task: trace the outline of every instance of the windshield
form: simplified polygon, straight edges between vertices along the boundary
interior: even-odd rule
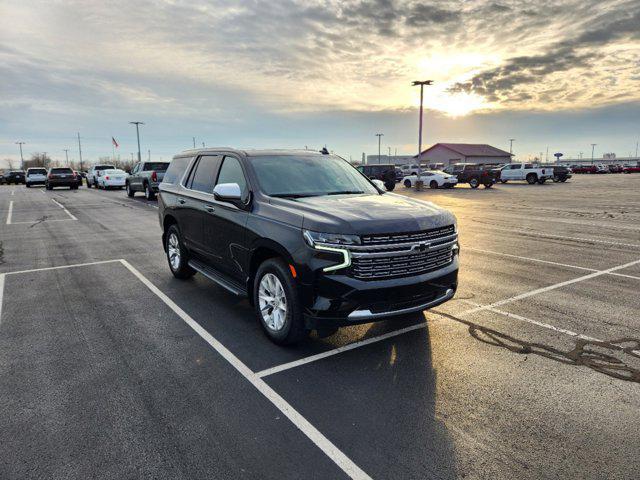
[[[339,157],[323,155],[303,155],[267,156],[249,157],[256,173],[259,184],[264,193],[271,196],[288,197],[300,197],[345,194],[379,194],[378,190],[359,172],[347,162]]]

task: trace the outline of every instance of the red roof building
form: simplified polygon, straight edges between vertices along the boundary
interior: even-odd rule
[[[437,143],[422,152],[421,157],[421,162],[431,164],[443,164],[445,167],[454,163],[510,163],[513,155],[508,152],[486,144]]]

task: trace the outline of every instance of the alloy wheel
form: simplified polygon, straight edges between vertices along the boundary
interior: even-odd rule
[[[271,273],[266,273],[262,278],[259,285],[258,296],[260,312],[264,323],[271,331],[280,331],[284,327],[287,313],[287,301],[283,285],[277,276]]]
[[[168,256],[171,267],[175,272],[180,268],[181,255],[179,241],[177,236],[175,233],[171,233],[168,240]]]

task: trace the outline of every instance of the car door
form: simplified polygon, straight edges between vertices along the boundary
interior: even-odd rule
[[[248,211],[241,207],[249,200],[249,185],[240,160],[232,155],[226,155],[223,160],[217,177],[216,184],[237,183],[242,193],[242,201],[237,203],[215,200],[211,204],[214,210],[209,212],[204,224],[204,236],[208,258],[218,266],[221,271],[239,280],[243,278],[242,260],[247,251],[245,244],[246,239],[245,228],[248,217]]]
[[[129,179],[129,182],[131,186],[134,191],[141,191],[142,189],[141,183],[140,181],[139,172],[142,164],[139,161],[133,168],[131,172],[131,175]]]
[[[207,257],[207,249],[203,234],[204,221],[210,216],[208,209],[213,201],[213,188],[218,170],[222,157],[221,155],[203,155],[198,158],[185,183],[185,189],[183,194],[178,196],[177,205],[179,212],[179,221],[185,243],[190,250],[194,251],[203,257]]]

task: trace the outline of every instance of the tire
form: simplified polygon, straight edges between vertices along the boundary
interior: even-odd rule
[[[127,182],[125,187],[126,189],[126,193],[129,198],[133,198],[135,194],[135,192],[131,187],[129,183]]]
[[[395,188],[395,181],[392,182],[390,181],[384,183],[385,187],[387,190],[388,191],[393,191]]]
[[[46,185],[46,190],[52,190],[53,188],[51,185],[47,184]]]
[[[474,189],[478,188],[480,184],[479,179],[475,178],[473,178],[469,180],[469,185]]]
[[[263,330],[270,340],[279,345],[288,345],[296,343],[306,338],[310,332],[305,325],[299,298],[290,270],[284,261],[278,258],[271,258],[261,264],[255,276],[253,288],[253,300],[256,316]],[[272,308],[268,299],[277,297],[272,293],[281,293],[280,298],[284,298],[284,309]],[[280,312],[278,316],[272,317],[274,323],[269,323],[270,312]],[[264,316],[260,308],[265,309]],[[273,283],[275,278],[278,283]],[[278,304],[282,306],[282,301]]]
[[[485,188],[487,189],[492,188],[493,184],[494,183],[485,183],[484,185],[484,189]]]
[[[560,180],[563,184],[564,183],[567,181],[567,178],[564,178]]]
[[[91,188],[92,187],[91,183],[90,183],[88,178],[86,178],[87,188]]]
[[[155,194],[148,183],[146,183],[144,189],[145,187],[145,198],[150,201],[155,199]]]
[[[555,175],[554,174],[553,181],[555,183],[557,183],[561,181],[560,177]]]
[[[27,183],[26,185],[25,183],[26,187],[27,188],[31,188],[31,185]]]
[[[542,185],[546,182],[546,178],[539,178],[537,182],[538,184]]]
[[[405,187],[407,188],[411,188],[412,186],[411,181],[409,180],[404,180],[404,182],[403,182]]]
[[[532,185],[536,183],[538,179],[537,180],[537,175],[533,173],[531,173],[526,176],[526,180],[528,184]]]
[[[186,279],[191,277],[196,273],[195,270],[188,265],[188,253],[183,244],[179,228],[175,224],[170,226],[166,233],[165,248],[168,263],[173,276],[180,279]],[[177,257],[177,262],[175,261]]]
[[[501,179],[500,181],[502,184],[506,184],[508,181],[509,180],[505,180]]]
[[[432,189],[436,189],[438,188],[438,184],[437,181],[433,180],[432,180],[429,185],[430,188]]]

